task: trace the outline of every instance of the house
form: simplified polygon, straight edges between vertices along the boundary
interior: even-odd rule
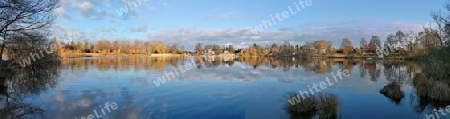
[[[212,51],[212,49],[207,49],[206,55],[207,54],[209,54],[214,55],[215,53],[216,52]]]
[[[369,53],[376,53],[376,51],[377,47],[374,45],[365,45],[364,48],[364,52]]]

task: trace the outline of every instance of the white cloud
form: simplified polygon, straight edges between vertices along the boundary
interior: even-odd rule
[[[165,7],[170,6],[169,2],[168,4],[167,1],[163,0],[160,0],[159,4],[160,2],[160,6],[161,5]]]
[[[125,30],[119,30],[115,28],[111,27],[100,27],[96,28],[91,31],[86,31],[83,29],[72,27],[66,28],[61,26],[57,24],[56,24],[51,27],[52,36],[51,34],[50,38],[56,38],[61,41],[67,43],[71,41],[76,41],[74,42],[80,41],[84,42],[86,40],[91,42],[95,42],[99,40],[110,40],[123,39],[121,40],[128,39],[122,35],[126,33],[127,33],[129,29]]]
[[[92,10],[92,6],[91,2],[87,1],[83,1],[79,6],[77,6],[81,12],[86,13],[86,12],[90,12]]]
[[[98,20],[109,19],[106,17],[116,17],[114,13],[115,8],[123,7],[123,5],[127,5],[125,4],[117,4],[122,6],[115,6],[113,5],[117,5],[113,3],[118,3],[121,1],[115,1],[105,0],[107,1],[99,0],[81,0],[77,1],[69,0],[62,0],[62,7],[57,9],[57,14],[61,16],[66,16],[63,14],[68,12],[69,10],[72,16],[71,17],[86,19],[91,20]],[[135,10],[131,10],[126,14],[124,14],[122,18],[125,19],[129,19],[132,17],[137,16],[137,14]],[[63,18],[67,18],[69,17],[65,17]]]
[[[130,27],[130,31],[133,32],[147,32],[148,26],[146,23],[145,25],[143,25],[139,27]]]
[[[293,31],[297,30],[293,27],[283,27],[278,29],[280,31]]]
[[[60,8],[56,8],[55,11],[56,15],[59,15],[57,16],[62,17],[68,19],[72,19],[72,17],[68,15],[64,9],[64,7],[58,7]]]
[[[298,27],[281,27],[275,32],[264,32],[256,35],[252,33],[252,28],[236,28],[214,29],[207,29],[199,30],[196,28],[188,28],[170,29],[160,30],[154,33],[148,33],[146,39],[150,40],[167,42],[168,44],[178,42],[183,42],[185,46],[192,47],[199,42],[206,44],[212,44],[225,45],[230,44],[243,47],[246,47],[255,43],[263,45],[275,43],[279,44],[285,41],[289,41],[294,44],[302,45],[306,42],[311,42],[317,40],[324,40],[331,41],[335,47],[339,46],[343,38],[350,38],[354,45],[358,45],[361,38],[365,37],[368,41],[374,35],[379,35],[383,42],[387,35],[391,33],[393,34],[399,30],[406,32],[413,30],[419,29],[420,24],[414,24],[403,22],[393,22],[370,20],[354,20],[352,21],[338,22],[334,23],[324,22],[313,22],[304,24]]]

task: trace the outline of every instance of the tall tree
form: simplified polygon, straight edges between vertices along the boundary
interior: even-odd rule
[[[433,44],[438,48],[444,46],[444,42],[449,42],[449,38],[448,36],[450,33],[450,3],[446,3],[444,6],[446,11],[432,12],[431,15],[436,24],[435,25],[435,26],[430,25],[428,29],[429,34],[437,34],[435,35],[430,35],[427,37],[433,37],[431,36],[435,37],[431,39],[436,39],[439,41],[435,42],[439,44]]]
[[[146,55],[151,55],[152,51],[151,42],[149,41],[145,41],[144,43],[144,47],[143,45],[145,52],[148,54]]]
[[[319,50],[320,55],[321,54],[326,53],[326,49],[330,46],[332,45],[328,44],[330,43],[324,40],[317,40],[319,41],[315,41],[314,44],[315,49]]]
[[[344,38],[341,45],[341,48],[349,47],[353,47],[352,44],[351,40],[348,38]]]
[[[346,54],[347,54],[351,53],[354,49],[354,48],[350,39],[346,38],[344,38],[341,45],[341,49],[343,49],[343,53]]]
[[[391,48],[396,46],[397,42],[397,40],[398,36],[391,34],[389,34],[384,44],[385,49],[387,47],[391,47]]]
[[[83,43],[81,41],[77,41],[75,46],[75,50],[76,48],[77,52],[82,53],[84,50],[85,49]]]
[[[195,49],[194,49],[196,54],[202,54],[203,52],[203,47],[202,43],[197,43],[195,47]]]
[[[294,49],[289,41],[285,41],[281,48],[281,52],[284,53],[290,53],[294,52]]]
[[[143,48],[143,46],[142,41],[138,40],[135,40],[132,46],[134,51],[134,53],[141,53],[141,51]]]
[[[214,54],[218,54],[221,53],[221,49],[219,45],[213,44],[212,46],[212,50],[216,53]]]
[[[88,40],[85,40],[83,46],[85,48],[84,50],[83,48],[84,52],[86,52],[90,53],[91,51]]]
[[[273,43],[270,47],[272,53],[279,53],[280,51],[280,47],[275,43]]]
[[[406,45],[407,42],[406,39],[407,41],[406,37],[407,38],[405,34],[404,32],[403,34],[403,32],[399,30],[399,31],[396,32],[396,36],[397,38],[395,40],[396,47],[400,47],[402,48],[406,47],[407,43]]]
[[[228,52],[230,53],[234,53],[235,51],[234,47],[232,46],[234,45],[229,45],[228,48]]]
[[[152,48],[154,53],[167,53],[168,51],[167,45],[166,47],[162,42],[158,41],[159,42],[154,42],[152,43],[151,48]]]
[[[424,36],[419,38],[419,43],[422,48],[426,50],[438,48],[442,47],[441,39],[441,35],[437,32],[440,32],[432,29],[427,28],[422,32],[418,34],[422,34],[420,35]]]
[[[367,44],[367,42],[365,38],[362,38],[360,42],[360,48],[363,49]]]
[[[92,50],[93,48],[94,53],[100,53],[102,49],[103,45],[103,41],[96,41],[98,42],[94,44]]]
[[[103,40],[103,48],[104,52],[105,52],[109,53],[111,48],[111,42],[109,40],[105,40],[104,42]]]
[[[261,46],[260,46],[255,43],[253,45],[249,47],[249,52],[251,55],[255,55],[255,56],[259,54],[261,50]]]
[[[372,36],[371,40],[370,41],[369,45],[373,45],[376,46],[377,49],[381,49],[381,42],[379,36]]]
[[[119,44],[119,53],[128,53],[129,45],[127,41],[120,41]]]
[[[117,53],[119,50],[119,41],[115,40],[114,39],[111,49],[113,50]]]
[[[180,53],[181,49],[180,51],[180,45],[176,43],[174,43],[170,48],[170,53],[176,54]]]

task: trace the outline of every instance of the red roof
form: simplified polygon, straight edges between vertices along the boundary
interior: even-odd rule
[[[367,51],[376,51],[376,46],[374,45],[365,45],[364,50]]]

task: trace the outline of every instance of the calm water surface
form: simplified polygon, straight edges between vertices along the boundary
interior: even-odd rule
[[[58,74],[54,86],[38,93],[24,98],[22,101],[46,111],[42,114],[49,118],[64,119],[72,119],[86,117],[91,114],[95,114],[94,109],[105,119],[219,119],[266,119],[289,118],[287,113],[282,107],[287,104],[287,97],[288,93],[296,93],[300,90],[306,91],[310,88],[306,86],[324,81],[339,69],[352,71],[349,76],[320,92],[336,94],[340,102],[339,112],[340,118],[363,119],[363,118],[374,119],[390,118],[395,119],[421,119],[432,112],[435,104],[422,100],[416,93],[415,89],[412,85],[411,75],[422,70],[414,62],[358,60],[338,60],[312,59],[306,60],[287,58],[281,59],[259,58],[241,58],[237,59],[223,58],[196,58],[192,57],[186,58],[116,57],[99,57],[95,58],[66,59],[62,60],[62,64],[58,69]],[[192,69],[178,75],[157,87],[153,81],[168,73],[172,72],[181,66],[193,62],[197,63]],[[392,82],[397,82],[405,96],[401,99],[392,99],[380,94],[380,89]],[[108,113],[104,107],[106,102],[117,103],[118,108]],[[100,113],[103,108],[106,114]]]

